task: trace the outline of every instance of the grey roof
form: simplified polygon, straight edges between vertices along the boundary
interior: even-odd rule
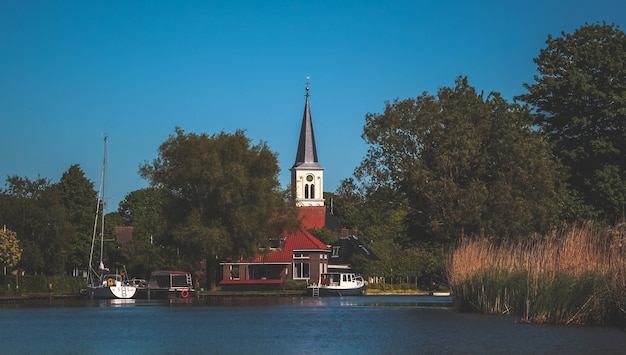
[[[306,90],[306,95],[305,105],[300,134],[297,152],[295,162],[293,168],[322,168],[318,161],[311,115],[309,103],[309,88],[307,85]]]
[[[353,255],[358,254],[364,255],[367,260],[380,260],[378,256],[354,235],[350,235],[331,244],[333,247],[339,246],[339,253],[338,257],[329,257],[329,265],[349,265],[352,259]]]

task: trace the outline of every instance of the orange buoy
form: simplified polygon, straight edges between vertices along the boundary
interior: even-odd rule
[[[181,297],[186,299],[186,297],[187,299],[189,295],[189,291],[187,290],[182,290],[181,293]]]

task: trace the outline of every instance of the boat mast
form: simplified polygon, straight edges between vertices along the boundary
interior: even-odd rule
[[[104,139],[104,155],[99,190],[97,198],[97,202],[92,239],[89,263],[90,272],[89,273],[89,278],[90,284],[93,284],[92,274],[99,275],[93,268],[93,256],[96,237],[98,229],[98,220],[101,213],[102,215],[100,241],[100,260],[98,270],[105,270],[103,262],[103,247],[104,225],[104,186],[106,163],[106,154],[107,150],[106,147],[107,137],[105,134]]]
[[[107,137],[105,134],[104,139],[104,148],[103,161],[100,192],[101,194],[99,200],[102,205],[102,213],[101,217],[102,219],[101,223],[100,246],[100,259],[99,270],[105,270],[103,262],[103,248],[105,225],[105,179],[106,173],[107,151]]]

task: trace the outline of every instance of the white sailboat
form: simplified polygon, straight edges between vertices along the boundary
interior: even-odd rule
[[[92,240],[89,264],[89,268],[87,284],[87,291],[90,297],[94,298],[111,299],[129,299],[134,297],[136,292],[136,287],[126,282],[123,275],[116,272],[112,273],[104,266],[103,257],[104,236],[105,228],[105,207],[104,209],[105,186],[104,182],[105,178],[107,157],[107,135],[104,138],[104,155],[100,187],[98,197]],[[100,237],[100,259],[96,270],[94,268],[94,250],[98,233]],[[100,234],[98,231],[98,219],[101,218],[100,229]]]

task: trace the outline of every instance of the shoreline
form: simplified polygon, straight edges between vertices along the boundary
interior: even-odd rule
[[[249,292],[229,292],[216,291],[212,292],[201,292],[192,298],[201,299],[229,297],[313,297],[301,292]],[[79,294],[58,294],[52,293],[50,294],[27,294],[7,296],[0,296],[0,304],[8,304],[29,301],[81,299],[86,297]],[[450,297],[450,292],[422,292],[418,291],[412,292],[369,292],[365,291],[362,296],[366,297],[377,296],[423,296]]]

